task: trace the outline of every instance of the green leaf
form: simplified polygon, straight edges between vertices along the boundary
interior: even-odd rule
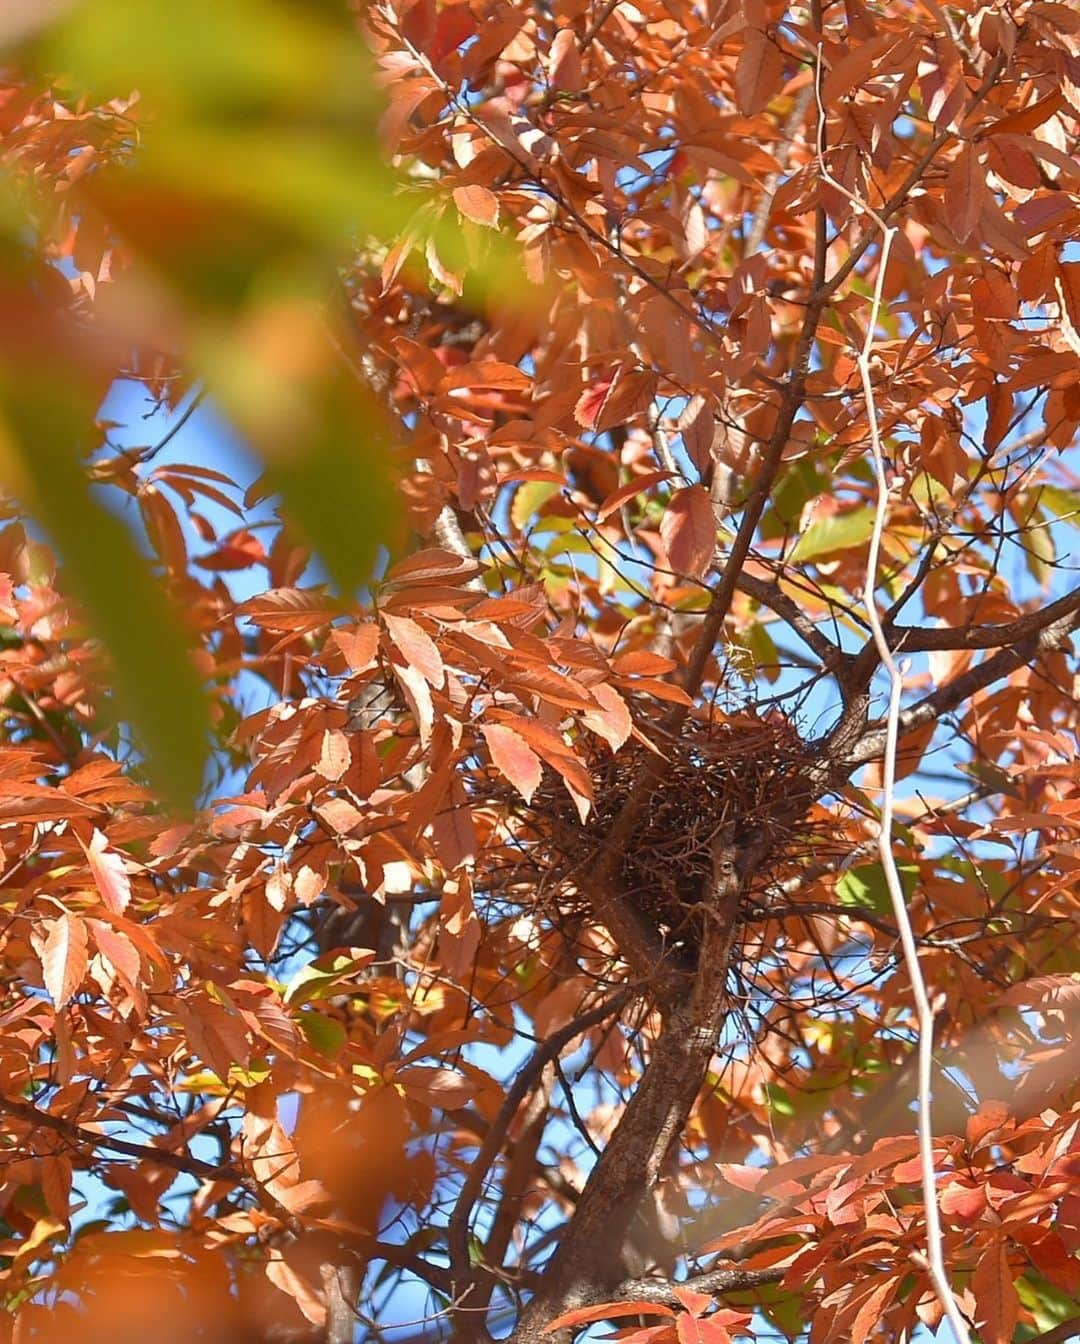
[[[1038,492],[1039,503],[1051,512],[1060,521],[1068,522],[1073,527],[1080,528],[1080,491],[1074,491],[1052,486],[1041,486]]]
[[[788,556],[789,563],[803,562],[823,555],[840,552],[860,546],[867,541],[873,530],[874,510],[867,505],[842,514],[837,514],[822,518],[815,522],[801,535]]]
[[[0,380],[0,405],[7,424],[0,426],[0,478],[7,489],[23,501],[49,534],[64,562],[63,584],[81,604],[110,656],[119,719],[130,723],[155,788],[181,811],[190,807],[200,788],[208,747],[209,709],[193,664],[182,624],[123,522],[93,494],[75,449],[92,424],[95,402],[92,391],[58,361],[51,373],[24,365]]]
[[[816,467],[808,455],[799,459],[789,467],[771,493],[770,502],[771,506],[762,521],[762,536],[766,539],[778,539],[789,533],[796,525],[806,504],[829,490],[829,478]]]
[[[272,1070],[270,1063],[263,1058],[253,1059],[249,1067],[244,1067],[238,1064],[233,1064],[229,1071],[229,1083],[247,1088],[253,1088],[263,1083],[271,1076]]]
[[[341,41],[349,32],[339,20],[344,6],[282,3],[278,0],[187,0],[181,5],[162,5],[156,0],[95,0],[74,6],[48,36],[43,53],[58,68],[107,97],[134,87],[170,109],[230,116],[273,108],[291,108],[299,115],[307,109],[325,107],[347,114],[370,102],[367,83],[356,78],[365,67],[360,42]]]
[[[766,1318],[789,1339],[798,1339],[806,1329],[804,1300],[802,1295],[778,1284],[759,1285],[753,1290],[754,1302]],[[737,1294],[725,1293],[725,1301],[729,1298],[736,1303],[740,1300]]]
[[[346,1032],[344,1026],[339,1022],[314,1011],[302,1011],[299,1016],[299,1025],[309,1043],[320,1053],[326,1057],[333,1058],[340,1052],[346,1041]]]
[[[841,905],[867,909],[879,914],[885,914],[891,910],[891,902],[882,863],[855,866],[843,873],[836,886],[837,895]],[[915,865],[902,865],[898,866],[905,897],[909,897],[913,891],[918,877],[918,870]]]
[[[755,670],[759,670],[768,682],[775,683],[779,677],[781,670],[781,655],[766,625],[762,621],[757,621],[747,628],[740,641],[752,656]]]
[[[529,481],[523,483],[516,488],[510,508],[511,521],[518,530],[524,530],[529,522],[539,511],[547,501],[559,493],[560,485],[549,481]]]
[[[1022,1305],[1033,1313],[1036,1329],[1021,1326],[1025,1339],[1050,1330],[1080,1315],[1080,1302],[1035,1273],[1029,1272],[1014,1282]]]
[[[379,547],[396,543],[400,510],[394,479],[397,456],[386,425],[368,390],[351,376],[334,343],[318,290],[318,272],[306,273],[299,267],[260,277],[244,325],[260,334],[252,341],[236,340],[233,325],[206,321],[193,355],[222,411],[259,452],[266,466],[266,493],[280,495],[284,514],[321,558],[334,581],[346,594],[370,580]]]
[[[764,1084],[765,1106],[772,1112],[786,1118],[793,1117],[796,1113],[796,1108],[789,1092],[774,1084]]]
[[[1053,567],[1057,558],[1057,552],[1052,533],[1042,509],[1034,509],[1020,539],[1024,550],[1026,569],[1045,591],[1053,575]]]
[[[301,968],[291,979],[284,995],[286,1002],[292,1005],[300,1005],[332,994],[337,985],[371,962],[374,956],[373,952],[357,949],[355,956],[343,952],[320,958]]]
[[[379,442],[373,416],[367,427],[367,444],[350,444],[337,438],[334,421],[324,415],[319,422],[320,431],[298,444],[293,452],[270,463],[266,479],[282,499],[285,513],[310,542],[341,589],[348,593],[371,578],[378,548],[391,542],[400,504],[388,469],[389,449],[372,451],[372,445]],[[362,419],[338,422],[351,425],[358,435],[365,429]]]

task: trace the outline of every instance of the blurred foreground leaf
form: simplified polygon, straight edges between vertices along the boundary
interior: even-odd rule
[[[123,522],[94,498],[75,448],[93,419],[94,405],[77,383],[49,380],[44,370],[25,371],[15,378],[8,368],[0,386],[5,424],[0,424],[0,483],[23,502],[51,535],[65,559],[64,580],[109,651],[119,716],[131,724],[138,744],[146,753],[148,772],[157,791],[179,810],[189,808],[200,787],[208,742],[209,713],[177,615]]]

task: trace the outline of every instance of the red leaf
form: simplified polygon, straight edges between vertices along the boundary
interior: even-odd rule
[[[676,1323],[676,1335],[678,1344],[731,1344],[731,1336],[721,1324],[709,1318],[702,1318],[685,1313],[678,1316]]]
[[[495,360],[486,360],[463,365],[449,371],[442,380],[439,391],[445,392],[461,388],[483,388],[514,391],[524,391],[530,386],[531,380],[527,375],[515,366]]]
[[[131,896],[130,880],[124,869],[122,857],[117,852],[108,850],[108,841],[100,830],[95,829],[89,846],[83,845],[95,884],[107,909],[118,915],[122,915],[130,902]]]
[[[1058,271],[1055,283],[1055,291],[1061,305],[1061,318],[1063,327],[1075,351],[1080,349],[1080,262],[1058,263]]]
[[[466,4],[447,5],[441,9],[436,20],[434,36],[432,40],[430,54],[435,66],[441,65],[447,55],[476,34],[476,21]]]
[[[618,376],[618,371],[609,378],[595,380],[582,392],[575,405],[575,417],[580,425],[585,428],[594,428]]]
[[[692,700],[682,688],[671,683],[652,678],[643,677],[629,682],[627,688],[635,693],[651,695],[659,699],[678,704],[688,705],[693,704]]]
[[[93,933],[99,952],[113,967],[133,996],[143,993],[139,984],[141,959],[138,951],[129,939],[102,920],[90,919],[86,921]]]
[[[619,676],[632,676],[636,675],[657,676],[671,671],[676,665],[673,659],[644,650],[638,650],[625,653],[615,658],[612,663],[612,668]]]
[[[326,1306],[316,1290],[288,1264],[278,1249],[270,1252],[265,1268],[266,1276],[274,1286],[293,1300],[300,1311],[312,1325],[320,1329],[326,1324]]]
[[[510,728],[499,724],[481,724],[481,731],[487,743],[493,763],[510,783],[522,794],[529,803],[542,778],[542,765],[540,759],[528,744]]]
[[[392,615],[384,612],[382,618],[391,639],[410,666],[418,669],[433,687],[439,689],[445,684],[445,673],[441,656],[434,642],[418,623],[409,617]]]
[[[747,116],[752,116],[766,107],[783,86],[783,58],[776,44],[761,27],[751,27],[746,31],[743,47],[737,62],[734,81],[736,100],[740,111]]]
[[[548,1334],[556,1330],[607,1318],[634,1315],[658,1315],[677,1320],[678,1313],[667,1305],[654,1302],[609,1302],[576,1309],[558,1316],[544,1327],[543,1333]]]
[[[674,1294],[691,1315],[700,1316],[712,1305],[714,1299],[711,1294],[696,1292],[681,1286],[675,1286],[673,1290]]]
[[[962,242],[974,232],[979,220],[986,191],[985,175],[975,145],[968,140],[963,145],[951,165],[947,176],[945,190],[945,205],[949,224],[958,240]]]
[[[625,700],[610,684],[601,681],[590,688],[594,698],[602,706],[596,710],[590,710],[582,714],[582,721],[594,732],[605,740],[614,752],[623,746],[631,732],[632,722]]]
[[[716,544],[716,521],[709,495],[703,486],[697,484],[676,492],[669,503],[660,524],[660,534],[672,569],[679,573],[702,578],[712,562]]]
[[[340,730],[326,730],[323,734],[319,759],[316,765],[317,772],[325,779],[335,782],[341,779],[351,764],[351,752],[348,736]]]
[[[378,630],[375,624],[368,622],[359,625],[352,629],[336,629],[330,637],[341,651],[351,672],[358,673],[368,669],[375,663],[378,644]]]
[[[613,512],[629,501],[658,483],[671,478],[674,473],[667,471],[652,471],[636,477],[631,481],[621,486],[605,498],[597,513],[597,522],[602,522]]]
[[[87,946],[87,930],[82,918],[66,912],[52,922],[39,952],[45,985],[57,1009],[66,1005],[81,985],[88,965]]]
[[[559,29],[552,41],[549,52],[550,71],[549,76],[550,84],[554,89],[564,92],[580,92],[585,86],[577,35],[572,26]]]
[[[429,1106],[445,1109],[456,1109],[469,1103],[477,1094],[477,1084],[448,1068],[413,1065],[408,1065],[393,1072],[394,1083],[401,1085],[409,1095]]]
[[[981,1103],[975,1115],[969,1117],[966,1127],[966,1140],[969,1147],[973,1149],[980,1147],[988,1135],[997,1133],[1011,1121],[1011,1110],[1004,1102],[990,1100]]]
[[[235,531],[225,538],[217,549],[205,556],[197,558],[196,563],[202,568],[213,571],[235,571],[248,568],[255,564],[266,562],[266,552],[260,539],[246,528]]]
[[[620,364],[606,376],[596,379],[582,392],[575,406],[575,417],[582,427],[599,431],[621,423],[645,406],[655,388],[655,377],[648,371],[628,370]]]
[[[514,728],[561,777],[577,808],[582,820],[586,818],[593,795],[592,781],[588,772],[559,735],[545,725],[535,720],[516,716],[500,715],[504,722],[511,722]]]
[[[324,624],[329,624],[342,613],[323,590],[316,588],[301,589],[291,588],[279,588],[265,592],[238,605],[235,610],[237,615],[245,616],[255,623],[268,629],[286,632],[313,630]]]
[[[866,1339],[879,1323],[884,1306],[896,1293],[898,1280],[890,1275],[871,1288],[857,1311],[850,1328],[850,1344],[865,1344]]]
[[[461,579],[469,578],[480,572],[480,565],[455,553],[437,548],[430,548],[418,552],[391,567],[386,577],[388,583],[400,584],[407,583],[411,585],[433,582],[439,583],[448,578]]]
[[[972,1288],[977,1306],[976,1326],[985,1344],[1011,1344],[1018,1315],[1018,1297],[1009,1264],[1005,1240],[999,1235],[987,1245],[972,1277]]]
[[[478,184],[471,184],[455,188],[452,193],[454,202],[461,215],[477,224],[491,228],[497,227],[499,216],[499,200],[492,191]]]
[[[976,1222],[987,1208],[987,1201],[985,1187],[981,1185],[967,1185],[956,1180],[941,1189],[939,1196],[939,1203],[942,1214],[966,1223]]]
[[[403,691],[415,718],[422,746],[426,746],[434,723],[434,710],[428,683],[422,674],[409,664],[404,666],[394,663],[392,670]]]
[[[466,795],[460,781],[453,780],[445,797],[445,803],[436,813],[432,820],[432,835],[441,863],[448,872],[472,863],[476,857],[477,845],[476,829]]]

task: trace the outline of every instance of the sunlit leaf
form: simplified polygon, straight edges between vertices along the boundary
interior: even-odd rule
[[[788,555],[789,563],[804,562],[825,555],[837,553],[859,547],[869,539],[873,528],[874,512],[870,507],[861,507],[842,513],[832,514],[814,521],[798,539]]]

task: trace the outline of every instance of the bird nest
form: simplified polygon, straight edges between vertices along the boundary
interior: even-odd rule
[[[528,805],[492,775],[485,781],[492,801],[502,801],[519,865],[502,889],[512,899],[542,903],[548,915],[579,913],[586,905],[590,871],[645,770],[657,773],[639,822],[620,846],[622,896],[635,904],[664,935],[677,934],[712,889],[714,848],[718,842],[760,856],[759,873],[790,850],[809,801],[804,780],[810,753],[791,722],[780,716],[761,717],[748,711],[733,716],[689,717],[675,736],[654,724],[641,724],[644,741],[634,738],[615,754],[587,738],[575,745],[592,778],[594,801],[586,819],[581,822],[561,779],[548,769]]]

